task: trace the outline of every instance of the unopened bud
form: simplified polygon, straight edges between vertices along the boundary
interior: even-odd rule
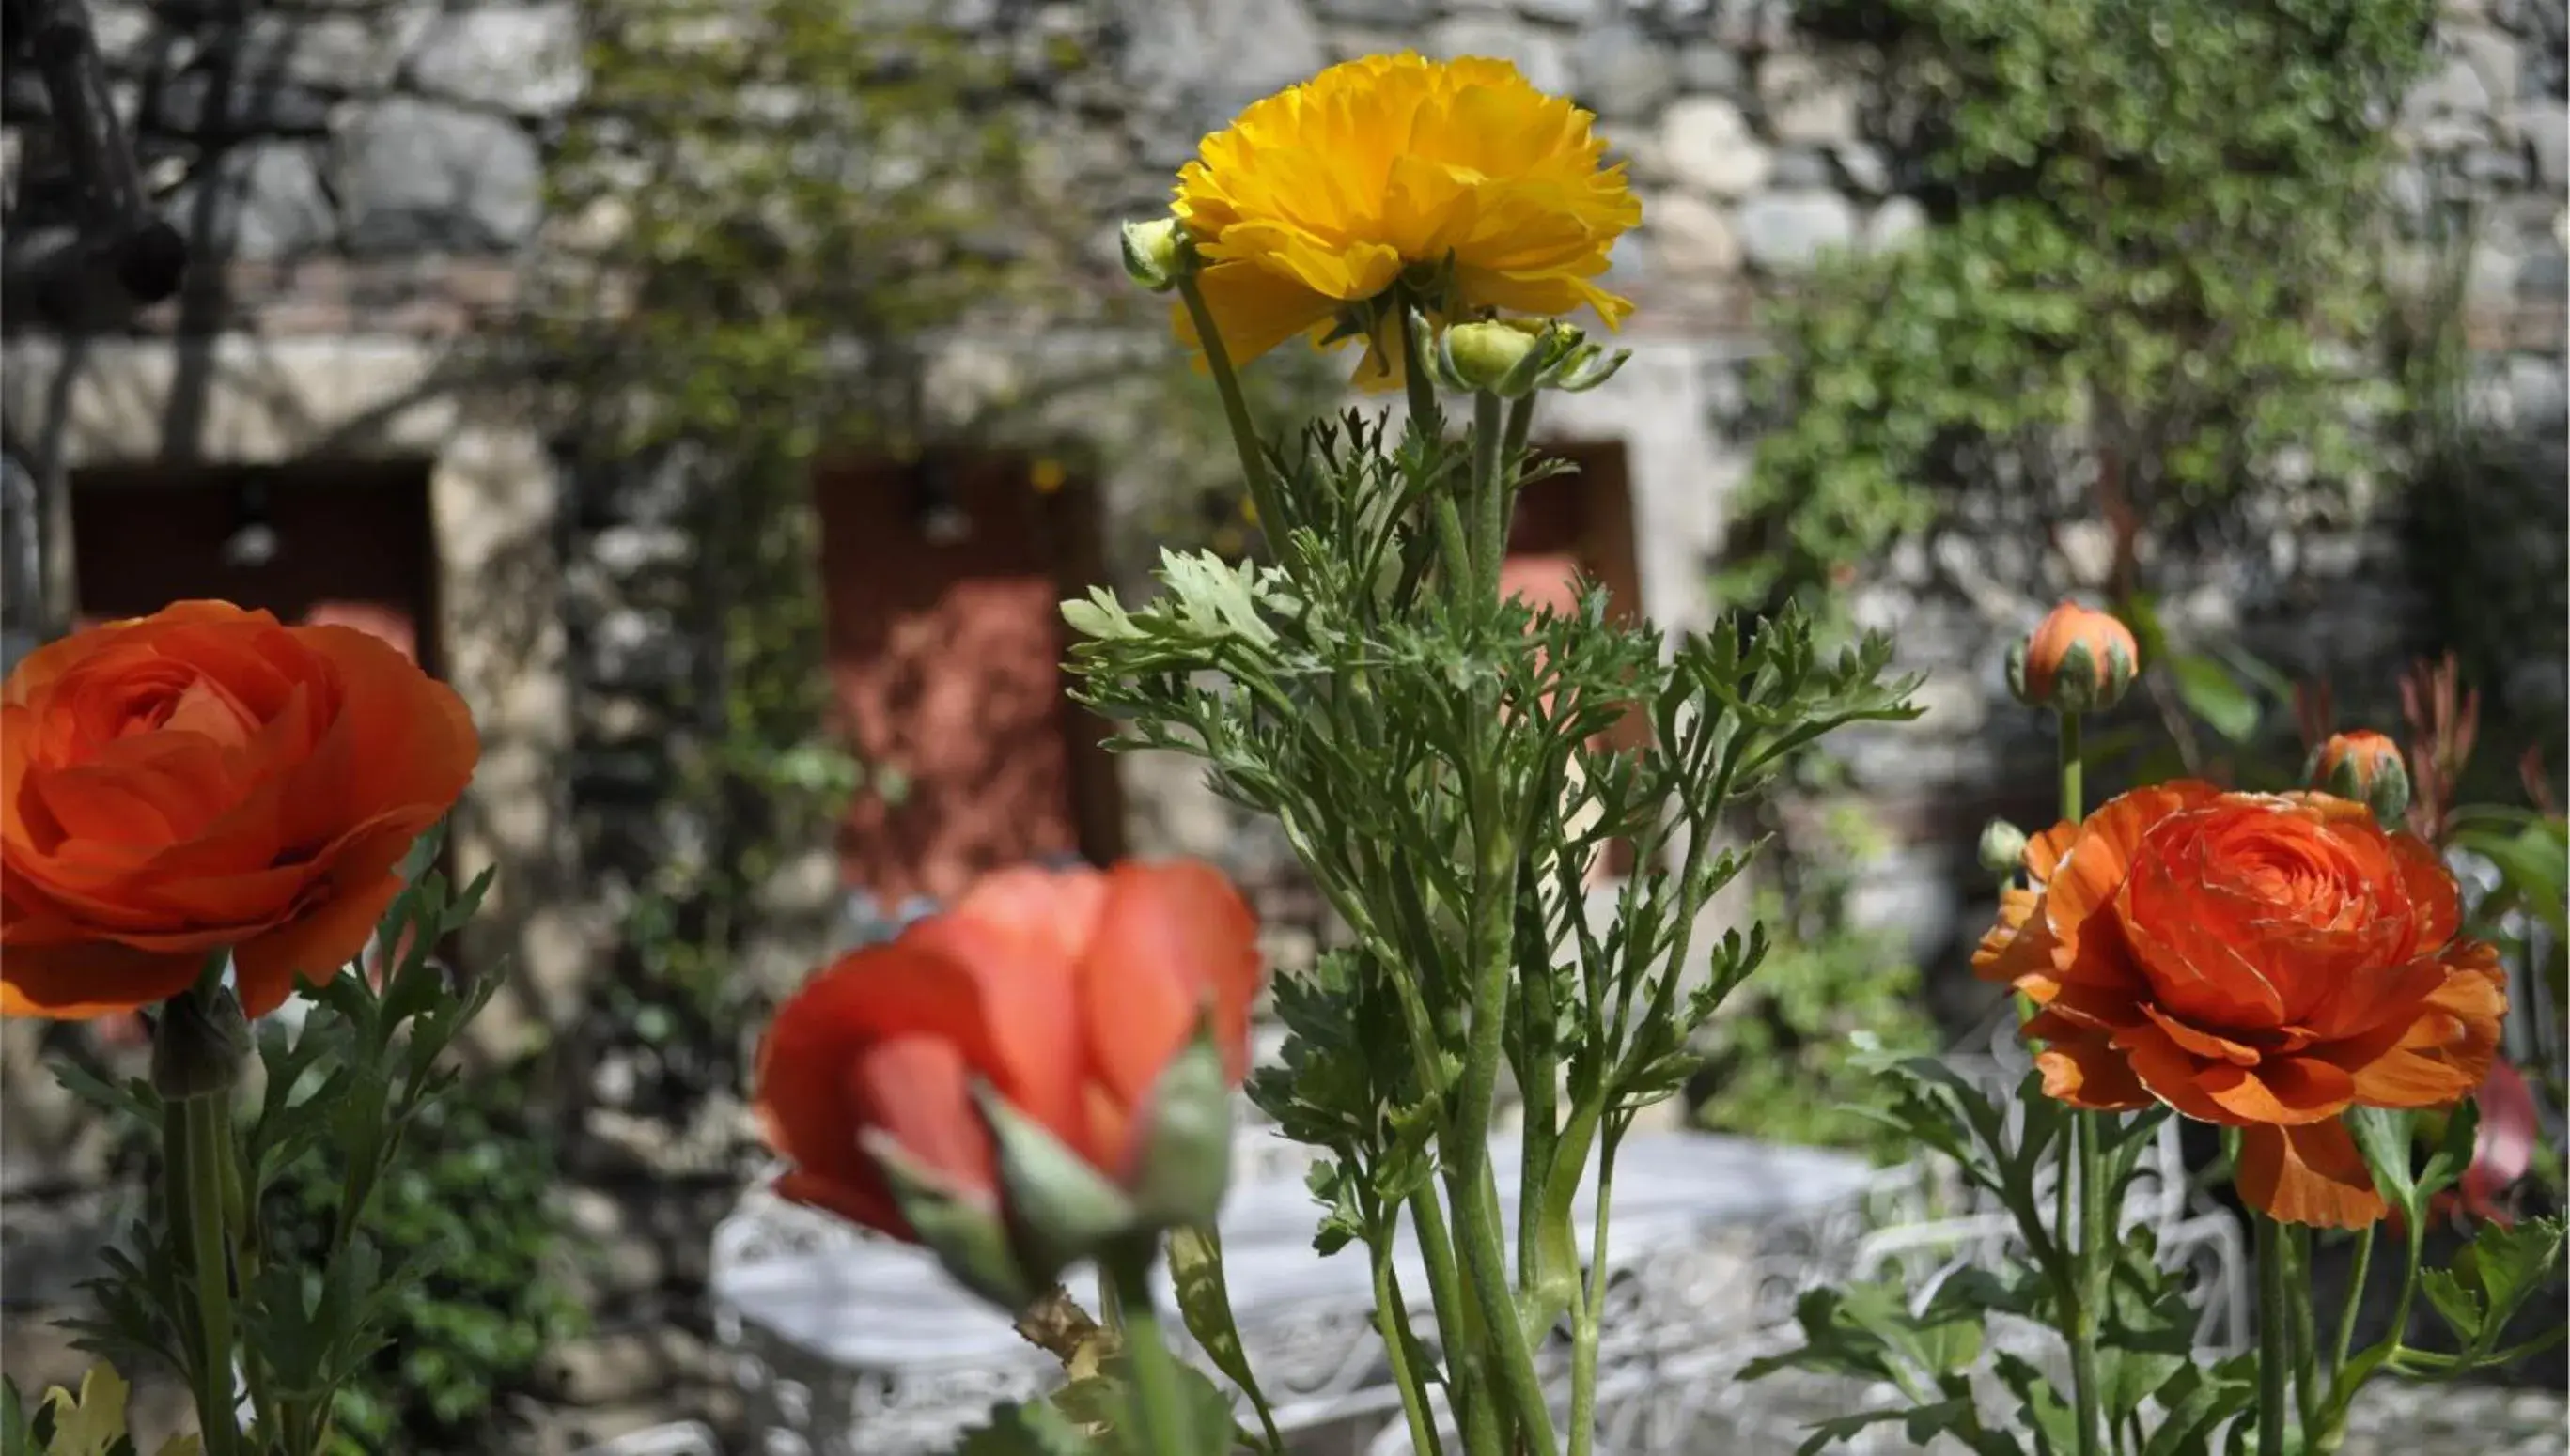
[[[1537,327],[1529,321],[1484,321],[1456,325],[1446,330],[1439,344],[1445,369],[1462,389],[1497,392],[1537,347]]]
[[[1052,1276],[1052,1272],[1030,1271],[1015,1244],[997,1202],[988,1191],[958,1187],[906,1153],[896,1139],[879,1128],[868,1127],[858,1132],[858,1147],[880,1172],[896,1206],[918,1242],[934,1253],[949,1274],[993,1303],[1011,1311],[1024,1307]]]
[[[167,1101],[225,1094],[239,1081],[249,1046],[247,1025],[236,999],[220,986],[184,992],[163,1004],[154,1033],[151,1076],[154,1087]]]
[[[2397,826],[2411,799],[2411,784],[2399,745],[2387,736],[2367,729],[2333,734],[2311,757],[2306,767],[2306,781],[2312,789],[2365,805],[2385,827]]]
[[[1152,292],[1164,292],[1175,286],[1185,272],[1188,261],[1185,239],[1175,219],[1166,217],[1144,221],[1123,223],[1119,232],[1123,265],[1131,280]]]
[[[1629,357],[1629,351],[1608,352],[1587,342],[1583,332],[1564,323],[1523,318],[1483,320],[1452,325],[1431,341],[1426,317],[1414,309],[1407,323],[1440,385],[1448,389],[1490,393],[1513,400],[1540,388],[1582,393],[1609,380]]]
[[[1134,1201],[1144,1221],[1154,1228],[1213,1224],[1228,1184],[1234,1123],[1232,1102],[1220,1052],[1213,1039],[1209,1021],[1159,1075],[1141,1112],[1145,1122],[1138,1163],[1130,1181]]]
[[[1978,840],[1977,852],[1980,865],[1991,874],[2003,878],[2012,877],[2022,868],[2028,840],[2023,831],[2003,819],[1993,819],[1985,826]]]
[[[2139,651],[2131,630],[2112,615],[2065,601],[2048,614],[2030,635],[2009,649],[2008,672],[2011,689],[2019,701],[2065,713],[2082,713],[2109,708],[2121,699],[2137,674]]]

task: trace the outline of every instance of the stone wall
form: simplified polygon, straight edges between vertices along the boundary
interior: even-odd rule
[[[1592,106],[1644,198],[1645,225],[1619,247],[1611,284],[1637,299],[1635,367],[1612,388],[1553,408],[1554,439],[1623,446],[1635,502],[1645,608],[1672,628],[1702,625],[1732,489],[1756,448],[1747,380],[1760,355],[1759,302],[1796,284],[1825,249],[1891,247],[1925,222],[1893,155],[1872,139],[1863,59],[1805,47],[1783,0],[980,0],[943,12],[1006,46],[1073,41],[1098,65],[1026,102],[1044,171],[1059,192],[1092,205],[1088,280],[1113,287],[1111,222],[1164,206],[1171,170],[1242,104],[1337,60],[1402,47],[1512,58],[1535,83]],[[257,341],[393,338],[465,359],[504,326],[524,264],[550,242],[541,200],[548,146],[583,93],[578,12],[567,0],[452,6],[428,0],[294,0],[237,12],[209,0],[90,0],[120,108],[202,264],[177,303],[101,326],[145,349],[170,334]],[[1854,599],[1861,618],[1898,629],[1904,663],[1928,673],[1927,720],[1845,743],[1856,785],[1881,807],[1905,845],[1868,883],[1864,911],[1907,926],[1922,957],[1948,962],[1986,911],[1968,842],[1987,812],[2034,818],[2024,765],[2048,754],[2035,722],[2004,696],[2000,649],[2067,582],[2095,578],[2098,543],[2076,532],[2038,546],[1993,504],[1970,503],[1946,529],[1903,547]],[[657,461],[568,478],[547,529],[563,567],[556,610],[573,739],[559,779],[579,888],[573,965],[593,979],[613,967],[620,899],[692,829],[665,809],[673,715],[705,648],[704,624],[684,618],[686,463]],[[2564,420],[2564,5],[2561,0],[2453,0],[2439,64],[2403,110],[2411,154],[2392,186],[2408,216],[2456,187],[2485,200],[2472,280],[2489,428],[2558,444]],[[747,1174],[738,1096],[715,1094],[679,1126],[620,1108],[612,1063],[580,1092],[590,1109],[565,1200],[600,1309],[601,1338],[565,1355],[560,1394],[594,1432],[717,1403],[723,1383],[697,1336],[706,1228]],[[2349,527],[2280,519],[2266,536],[2168,564],[2178,622],[2238,627],[2281,665],[2376,681],[2422,640],[2393,523]],[[10,273],[28,277],[70,237],[32,77],[11,73],[0,103]],[[1266,853],[1180,766],[1159,761],[1127,773],[1137,848]],[[6,1215],[12,1267],[70,1227],[95,1160],[37,1186],[13,1180]],[[968,330],[931,361],[973,391],[1000,397],[1042,370],[1022,336]],[[1104,484],[1110,521],[1133,520],[1153,467],[1115,438],[1109,411],[1082,425],[1123,468]],[[12,391],[11,451],[55,471],[41,393]],[[2559,529],[2526,534],[2528,579],[2561,577]],[[831,888],[822,860],[779,900],[779,918]],[[1121,584],[1135,585],[1150,543],[1127,539],[1112,555]],[[0,328],[22,340],[56,327],[15,307]],[[297,436],[316,454],[344,448],[336,424]]]

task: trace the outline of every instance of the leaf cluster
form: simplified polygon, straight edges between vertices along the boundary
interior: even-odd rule
[[[1979,488],[2050,510],[2081,489],[2096,456],[2120,462],[2123,491],[2145,526],[2170,527],[2304,475],[2325,486],[2359,473],[2364,425],[2392,396],[2352,361],[2383,304],[2371,239],[2390,116],[2427,55],[2433,0],[1905,0],[1866,6],[1817,0],[1805,20],[1825,31],[1854,29],[1882,48],[1894,115],[1918,119],[1907,139],[1932,224],[1893,251],[1838,260],[1776,315],[1781,347],[1765,382],[1788,419],[1762,443],[1744,502],[1752,559],[1725,587],[1746,601],[1806,596],[1900,539],[1942,520],[1956,491]]]
[[[360,1381],[390,1335],[400,1301],[455,1251],[442,1245],[388,1250],[375,1223],[386,1181],[416,1175],[406,1157],[411,1134],[454,1094],[460,1073],[445,1054],[498,987],[493,978],[460,985],[436,954],[440,942],[471,919],[489,884],[488,871],[458,895],[431,869],[440,835],[432,831],[415,848],[403,871],[407,882],[376,932],[380,945],[402,948],[379,986],[354,967],[303,989],[309,1004],[298,1025],[270,1016],[256,1028],[256,1075],[241,1096],[235,1167],[224,1170],[224,1185],[240,1193],[240,1239],[229,1253],[242,1377],[254,1414],[252,1450],[315,1451],[333,1426],[339,1392]],[[95,1311],[70,1322],[79,1344],[127,1370],[158,1362],[201,1387],[188,1218],[161,1196],[106,1255],[107,1273],[87,1285]],[[159,1133],[178,1111],[143,1077],[114,1083],[67,1061],[56,1068],[66,1087],[127,1126]],[[341,1174],[327,1233],[309,1244],[290,1237],[267,1212],[301,1166],[316,1155],[329,1157]],[[216,1372],[216,1388],[230,1388],[233,1372]]]

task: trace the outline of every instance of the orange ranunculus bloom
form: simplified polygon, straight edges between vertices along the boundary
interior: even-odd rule
[[[212,951],[230,949],[242,1008],[255,1017],[276,1008],[301,976],[325,978],[358,954],[401,886],[395,870],[417,836],[450,810],[478,760],[477,733],[460,699],[383,641],[342,625],[283,626],[269,613],[195,600],[78,633],[30,653],[0,690],[0,1014],[85,1018],[152,1005],[190,987]]]
[[[778,1010],[757,1066],[757,1109],[773,1148],[793,1166],[776,1184],[780,1194],[903,1239],[917,1239],[895,1203],[884,1173],[860,1145],[868,1129],[886,1137],[948,1195],[999,1210],[996,1145],[970,1096],[978,1080],[1112,1182],[1125,1183],[1149,1129],[1150,1096],[1161,1073],[1192,1038],[1206,1009],[1232,1086],[1246,1077],[1250,1006],[1263,978],[1253,913],[1211,866],[1183,861],[1065,871],[1013,870],[986,877],[948,910],[912,924],[894,940],[856,950],[820,972]]]
[[[2119,796],[2077,826],[2065,824],[2034,839],[2025,861],[2034,889],[2010,892],[1974,962],[1983,977],[2011,982],[2042,1008],[2027,1024],[2048,1094],[2086,1109],[2136,1109],[2157,1100],[2188,1116],[2244,1129],[2238,1185],[2246,1201],[2283,1221],[2328,1227],[2366,1226],[2387,1212],[2339,1114],[2354,1106],[2423,1109],[2467,1096],[2491,1065],[2505,1003],[2502,969],[2491,946],[2460,936],[2457,889],[2432,850],[2411,835],[2384,832],[2363,806],[2327,796],[2225,793],[2203,783],[2179,782]]]

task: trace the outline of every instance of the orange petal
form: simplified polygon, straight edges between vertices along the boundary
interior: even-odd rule
[[[2325,1228],[2359,1229],[2379,1221],[2387,1213],[2351,1135],[2338,1119],[2285,1128],[2254,1126],[2243,1128],[2236,1186],[2245,1202],[2278,1221]]]
[[[1996,919],[1974,950],[1971,963],[1975,974],[1982,979],[2006,981],[2015,979],[2004,963],[2005,952],[2040,906],[2040,893],[2033,890],[2009,887],[2001,890]]]
[[[2140,1007],[2143,1013],[2184,1050],[2196,1056],[2243,1066],[2256,1066],[2262,1058],[2257,1049],[2218,1034],[2202,1030],[2155,1006],[2144,1003]]]
[[[2408,1108],[2439,1106],[2459,1100],[2486,1078],[2499,1045],[2507,995],[2495,972],[2495,951],[2479,942],[2459,942],[2452,953],[2461,958],[2441,986],[2427,997],[2389,1046],[2380,1046],[2381,1037],[2324,1048],[2322,1054],[2353,1072],[2356,1099],[2369,1106]]]
[[[183,992],[195,983],[206,962],[206,951],[150,951],[106,940],[52,945],[11,945],[0,951],[0,1016],[85,1020],[112,1013],[137,1011]]]
[[[2044,1094],[2073,1106],[2095,1110],[2131,1110],[2149,1106],[2154,1101],[2122,1057],[2103,1035],[2092,1034],[2054,1039],[2035,1059],[2042,1076]]]
[[[857,1052],[843,1070],[852,1139],[862,1127],[880,1128],[947,1191],[998,1196],[997,1154],[991,1134],[972,1101],[973,1072],[954,1043],[933,1034],[912,1033],[870,1042]]]
[[[2028,878],[2039,886],[2048,883],[2055,873],[2060,862],[2077,840],[2079,826],[2069,821],[2063,821],[2029,838],[2023,861]]]
[[[1178,861],[1160,864],[1123,863],[1112,872],[1107,903],[1081,965],[1080,992],[1092,1073],[1124,1104],[1138,1106],[1209,1008],[1227,1074],[1236,1084],[1247,1072],[1249,1007],[1262,975],[1254,915],[1221,873],[1200,862]]]
[[[2113,1044],[2125,1053],[2131,1071],[2153,1096],[2185,1115],[2201,1121],[2221,1123],[2232,1120],[2199,1082],[2201,1063],[2182,1048],[2156,1023],[2147,1020],[2112,1033]]]
[[[256,1018],[277,1009],[300,982],[323,983],[361,954],[387,910],[404,887],[388,866],[370,879],[352,878],[329,887],[323,900],[293,920],[245,940],[234,949],[235,983],[244,1014]]]
[[[2337,1117],[2355,1098],[2355,1081],[2342,1069],[2315,1057],[2274,1058],[2252,1068],[2222,1061],[2203,1066],[2195,1075],[2195,1083],[2225,1114],[2215,1120],[2236,1125],[2299,1125]]]
[[[903,943],[941,956],[974,981],[992,1056],[982,1071],[1018,1109],[1094,1161],[1102,1154],[1082,1141],[1079,1095],[1081,1048],[1074,983],[1076,957],[1092,935],[1106,898],[1104,876],[1084,868],[1056,873],[1028,867],[985,876],[947,912],[916,923],[901,936]]]

